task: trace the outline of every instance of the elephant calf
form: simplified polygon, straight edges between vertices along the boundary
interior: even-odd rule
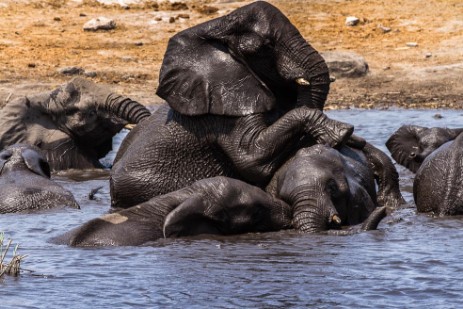
[[[23,212],[28,212],[60,207],[70,207],[80,209],[71,192],[70,192],[51,180],[50,179],[50,168],[48,164],[37,147],[20,144],[16,144],[8,147],[0,152],[0,213]]]
[[[361,228],[365,230],[374,229],[386,213],[386,207],[393,208],[403,201],[398,188],[398,176],[390,161],[385,155],[370,145],[366,146],[365,154],[346,147],[340,152],[327,146],[315,145],[298,151],[275,175],[266,191],[236,179],[221,176],[200,180],[185,188],[153,198],[148,201],[121,211],[94,219],[60,237],[54,241],[77,246],[116,245],[137,245],[164,237],[176,237],[208,233],[225,235],[249,232],[262,232],[293,228],[310,233],[317,233],[332,229],[340,229],[345,226],[363,223]],[[375,188],[375,178],[381,179],[378,194]],[[348,230],[337,232],[341,234],[353,232]]]

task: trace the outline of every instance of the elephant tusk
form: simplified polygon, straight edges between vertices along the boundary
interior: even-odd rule
[[[305,79],[301,77],[302,78],[298,78],[295,80],[297,84],[304,86],[310,86],[310,82]]]
[[[343,222],[342,221],[340,217],[336,214],[334,214],[331,219],[332,219],[332,222],[334,222],[339,225]]]
[[[124,128],[128,130],[133,130],[131,129],[135,128],[136,124],[130,124],[130,123],[124,126]]]
[[[330,76],[330,81],[331,83],[336,81],[336,77],[332,76]]]

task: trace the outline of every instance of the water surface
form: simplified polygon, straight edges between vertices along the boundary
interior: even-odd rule
[[[453,308],[459,306],[463,284],[463,254],[460,247],[463,236],[463,217],[438,219],[416,214],[412,204],[384,220],[376,231],[343,237],[306,235],[288,231],[264,234],[251,234],[225,238],[218,237],[169,240],[164,240],[140,247],[78,248],[50,244],[47,240],[106,212],[110,204],[107,180],[75,181],[59,179],[61,183],[71,190],[82,207],[82,210],[63,210],[31,215],[6,214],[0,216],[0,230],[21,245],[19,253],[29,255],[22,265],[24,270],[21,277],[0,279],[0,308],[155,308],[175,307],[180,308],[287,308],[291,307],[308,308]],[[411,110],[343,110],[327,112],[331,117],[354,124],[358,134],[385,151],[384,141],[402,124],[457,127],[461,125],[463,111]],[[401,188],[407,201],[412,201],[411,193],[413,174],[398,166],[401,179]],[[96,200],[89,200],[88,194],[97,187],[102,187],[96,195]],[[433,117],[439,113],[443,118]]]

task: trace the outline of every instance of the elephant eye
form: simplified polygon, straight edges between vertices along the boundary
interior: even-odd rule
[[[5,151],[1,153],[0,154],[0,159],[3,160],[7,160],[11,158],[12,154],[13,153],[9,151]]]
[[[340,193],[339,187],[334,179],[329,179],[327,183],[327,190],[330,195],[330,196],[334,198],[339,197]]]

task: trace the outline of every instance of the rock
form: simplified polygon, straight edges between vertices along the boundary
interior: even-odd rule
[[[114,20],[104,17],[100,17],[93,19],[84,24],[83,29],[85,31],[90,31],[107,30],[111,30],[115,28],[116,24]]]
[[[202,5],[204,6],[195,7],[195,10],[200,13],[202,14],[209,15],[214,14],[220,10],[216,7],[206,5]]]
[[[97,73],[93,71],[88,71],[90,72],[86,72],[85,71],[84,76],[88,77],[93,78],[97,76]]]
[[[359,18],[358,18],[354,16],[348,16],[346,19],[345,24],[348,26],[354,26],[358,25],[359,21],[360,22]]]
[[[417,47],[418,45],[418,43],[414,42],[408,42],[407,41],[406,46],[411,47]]]
[[[175,18],[174,17],[170,17],[169,19],[169,23],[174,23],[175,22]]]
[[[321,54],[325,60],[328,66],[330,73],[331,74],[338,78],[341,77],[361,77],[367,74],[369,69],[368,65],[363,57],[355,53],[351,52],[333,51],[323,52]]]
[[[384,26],[380,24],[379,26],[378,24],[378,28],[382,30],[383,33],[387,33],[391,31],[392,29],[389,27]]]
[[[433,118],[436,119],[441,119],[444,117],[440,114],[438,113],[434,115]]]
[[[425,52],[425,58],[429,58],[432,57],[432,53],[431,52],[427,52],[426,54]]]
[[[75,66],[70,66],[72,67],[66,67],[58,69],[58,72],[64,75],[81,75],[85,72],[83,68]]]
[[[188,14],[179,14],[174,18],[179,19],[189,19],[190,17],[190,15]]]
[[[27,67],[28,66],[30,68],[35,68],[36,66],[36,64],[34,63],[28,63]]]

